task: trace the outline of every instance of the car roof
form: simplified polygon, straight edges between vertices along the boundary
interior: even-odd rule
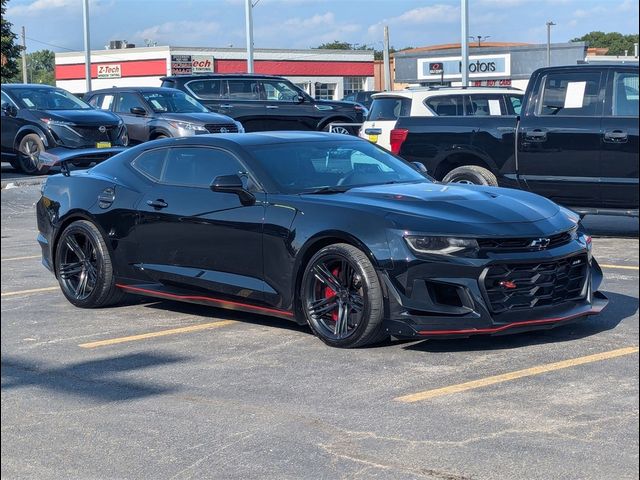
[[[165,76],[160,78],[160,80],[165,81],[187,80],[202,79],[217,79],[239,77],[252,79],[250,78],[278,79],[284,79],[285,77],[273,75],[263,74],[235,73],[218,73],[216,74],[201,74],[183,75]]]
[[[1,86],[2,88],[15,89],[21,89],[34,88],[34,87],[47,89],[64,90],[60,88],[55,86],[43,84],[34,84],[12,83],[4,84],[4,82]]]
[[[93,90],[85,94],[90,95],[102,93],[117,92],[174,92],[181,91],[173,88],[161,87],[111,87],[97,90]]]
[[[525,93],[521,90],[516,88],[502,87],[469,87],[465,88],[461,87],[434,88],[430,87],[419,88],[377,93],[371,97],[374,99],[389,97],[398,97],[411,98],[418,97],[423,98],[435,96],[472,94],[488,94],[492,93],[499,94],[504,94],[506,93],[523,95]]]
[[[233,133],[229,134],[208,134],[186,137],[179,137],[162,140],[169,145],[210,146],[235,145],[239,147],[261,145],[268,145],[313,142],[329,142],[334,143],[352,141],[366,141],[354,136],[334,133],[306,131],[265,131],[240,134]]]

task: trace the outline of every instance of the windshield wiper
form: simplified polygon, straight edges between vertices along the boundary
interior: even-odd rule
[[[328,186],[324,186],[311,190],[302,192],[299,194],[326,194],[343,193],[353,187],[342,187]]]

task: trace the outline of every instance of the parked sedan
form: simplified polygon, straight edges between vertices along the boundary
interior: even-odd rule
[[[114,112],[123,118],[129,133],[129,138],[132,144],[140,143],[150,140],[172,137],[180,137],[211,133],[234,133],[245,132],[242,124],[225,115],[213,113],[192,97],[176,89],[155,87],[125,87],[119,88],[104,89],[87,93],[85,97],[89,103],[97,108]]]
[[[271,315],[310,325],[315,335],[333,347],[355,347],[373,343],[389,336],[419,338],[497,334],[555,327],[599,312],[608,300],[598,291],[603,275],[591,252],[591,239],[582,229],[578,216],[548,200],[528,192],[471,185],[444,185],[432,182],[410,164],[366,141],[338,134],[291,132],[215,135],[158,141],[135,147],[81,174],[49,177],[36,208],[44,265],[55,273],[65,298],[82,309],[117,303],[125,292]]]
[[[44,173],[50,168],[57,165],[64,159],[73,159],[79,163],[88,164],[97,160],[102,160],[122,151],[127,144],[127,132],[123,121],[112,113],[99,111],[65,90],[46,85],[34,84],[3,84],[1,90],[2,156],[12,163],[14,168],[28,174]]]

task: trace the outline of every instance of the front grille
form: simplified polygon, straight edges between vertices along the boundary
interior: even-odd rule
[[[104,133],[100,132],[98,126],[83,127],[81,126],[73,126],[72,129],[76,131],[84,140],[88,144],[93,144],[97,142],[107,141],[108,142],[116,143],[118,139],[119,127],[115,124],[110,126],[105,126],[106,130]]]
[[[233,124],[206,124],[205,127],[210,133],[237,133],[238,129],[237,125]]]
[[[588,263],[586,255],[579,255],[553,262],[497,265],[487,268],[484,277],[484,285],[489,301],[491,310],[495,313],[518,310],[525,310],[538,307],[553,306],[568,301],[582,298],[582,292],[587,278],[588,268]]]
[[[553,248],[561,246],[571,242],[574,237],[576,228],[544,238],[548,240],[548,244],[542,248],[531,243],[541,240],[538,238],[482,238],[477,240],[479,245],[480,249],[487,251],[535,251]]]

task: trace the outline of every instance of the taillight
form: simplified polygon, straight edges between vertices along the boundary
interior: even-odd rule
[[[390,135],[390,139],[391,151],[395,154],[399,154],[402,145],[406,139],[408,134],[408,129],[392,129]]]

